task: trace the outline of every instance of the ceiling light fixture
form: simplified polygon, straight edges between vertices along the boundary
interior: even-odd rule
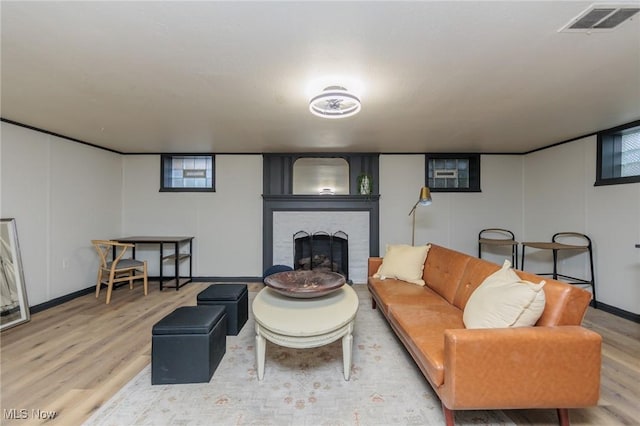
[[[325,118],[343,118],[352,116],[358,113],[361,109],[361,103],[359,98],[355,95],[349,92],[343,86],[328,86],[321,93],[313,97],[309,103],[309,108],[310,112],[317,116]]]

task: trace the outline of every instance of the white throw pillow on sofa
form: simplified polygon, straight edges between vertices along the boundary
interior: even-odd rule
[[[463,320],[466,328],[497,328],[533,326],[541,316],[545,306],[545,295],[543,289],[545,281],[536,284],[523,280],[510,268],[511,264],[507,259],[502,268],[486,278],[481,285],[477,287],[471,295],[464,309]]]
[[[425,261],[430,248],[430,244],[422,246],[396,245],[387,245],[387,250],[380,267],[373,277],[383,279],[388,278],[392,278],[423,286],[426,284],[422,278]]]

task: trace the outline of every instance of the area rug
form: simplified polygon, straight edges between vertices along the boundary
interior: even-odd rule
[[[444,425],[444,418],[438,398],[377,310],[371,310],[370,298],[365,286],[356,286],[360,304],[355,323],[352,373],[349,381],[345,381],[342,372],[342,349],[340,341],[316,349],[287,349],[267,342],[265,373],[262,381],[257,380],[254,347],[254,323],[251,315],[239,335],[227,337],[227,351],[210,382],[201,384],[163,385],[151,385],[150,365],[146,367],[85,422],[86,426],[129,425],[370,425]],[[456,425],[514,425],[502,411],[458,411],[456,415]],[[250,292],[250,303],[256,292]]]

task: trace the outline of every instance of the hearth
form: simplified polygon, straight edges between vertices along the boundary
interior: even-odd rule
[[[340,273],[349,281],[348,248],[348,235],[341,230],[331,234],[327,232],[320,231],[312,234],[304,231],[298,231],[293,236],[294,258],[294,269],[299,270],[309,270],[330,271]]]

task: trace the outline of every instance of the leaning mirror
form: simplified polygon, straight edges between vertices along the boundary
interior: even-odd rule
[[[292,189],[294,195],[349,195],[349,163],[343,158],[317,157],[306,157],[297,159],[293,166],[293,185]]]
[[[1,299],[0,322],[0,331],[25,322],[29,320],[30,316],[23,273],[15,219],[0,219],[0,295]]]

